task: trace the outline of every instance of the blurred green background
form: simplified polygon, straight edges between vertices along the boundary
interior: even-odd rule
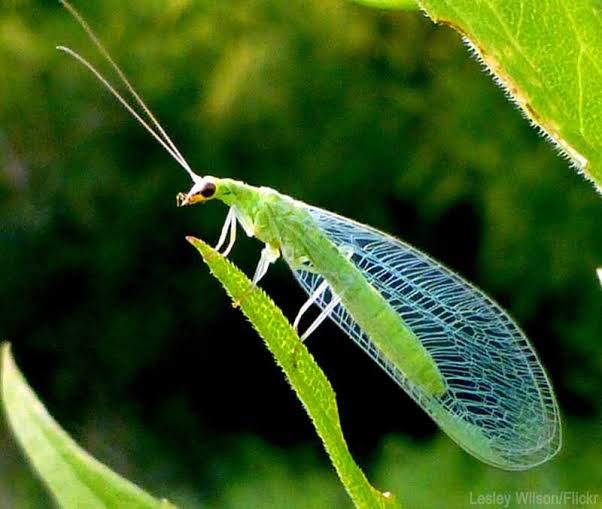
[[[325,324],[308,343],[337,392],[343,427],[353,453],[379,489],[394,491],[407,508],[467,507],[480,493],[530,491],[546,494],[565,490],[600,494],[594,507],[602,507],[602,294],[593,269],[602,263],[602,199],[532,128],[469,54],[454,31],[434,25],[419,12],[381,12],[339,0],[109,1],[79,6],[198,172],[233,177],[277,190],[398,235],[460,272],[504,305],[529,334],[556,388],[564,420],[565,448],[552,462],[527,473],[505,473],[480,463],[453,444],[399,388],[334,326]],[[166,497],[186,508],[328,508],[351,507],[301,406],[259,340],[183,237],[190,234],[215,242],[227,210],[219,204],[177,210],[175,193],[189,189],[189,178],[84,70],[53,48],[66,43],[102,64],[78,26],[54,1],[3,0],[0,15],[0,337],[12,340],[16,359],[35,390],[62,425],[95,456],[156,495]],[[0,509],[53,507],[2,423],[0,430]],[[305,297],[284,264],[278,263],[262,285],[291,318]],[[253,239],[240,239],[232,258],[251,274],[262,247]]]

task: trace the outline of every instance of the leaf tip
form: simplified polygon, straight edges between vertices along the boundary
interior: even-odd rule
[[[197,249],[205,261],[216,253],[207,243],[200,239],[193,236],[186,236],[186,240],[194,247]]]
[[[4,360],[7,356],[10,357],[11,355],[11,343],[7,341],[2,341],[0,344],[0,358],[1,358],[3,362]]]
[[[0,375],[2,380],[2,384],[4,387],[5,377],[6,371],[12,369],[14,366],[14,362],[12,357],[11,348],[11,343],[7,341],[3,341],[0,345]]]

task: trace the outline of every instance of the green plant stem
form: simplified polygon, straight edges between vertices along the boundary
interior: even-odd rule
[[[224,257],[201,240],[189,236],[187,240],[198,250],[214,276],[219,280],[233,301],[235,306],[240,308],[262,338],[305,408],[330,458],[341,481],[357,508],[399,508],[399,505],[390,493],[383,493],[371,486],[361,469],[356,465],[347,447],[341,428],[335,394],[328,380],[282,312],[261,289],[253,285],[246,275]]]

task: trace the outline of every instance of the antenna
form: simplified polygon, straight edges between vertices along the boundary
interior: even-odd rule
[[[82,16],[67,0],[58,0],[81,26],[100,53],[110,64],[128,91],[133,97],[146,116],[148,121],[144,120],[136,110],[89,61],[67,46],[57,46],[56,49],[69,55],[90,71],[99,81],[121,104],[163,147],[187,172],[195,182],[200,178],[191,168],[151,111],[131,84],[128,79]]]

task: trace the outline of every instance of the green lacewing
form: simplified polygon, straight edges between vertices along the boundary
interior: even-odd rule
[[[558,407],[550,382],[533,348],[522,331],[503,309],[485,294],[454,272],[415,248],[383,232],[325,210],[311,206],[266,187],[255,187],[239,181],[196,174],[79,13],[67,1],[62,1],[110,64],[134,100],[133,106],[85,59],[68,47],[57,47],[74,58],[94,75],[188,173],[194,183],[189,192],[178,195],[178,205],[190,205],[211,200],[222,201],[229,209],[217,246],[227,256],[234,245],[238,224],[250,236],[255,237],[265,245],[253,279],[254,284],[259,283],[271,264],[281,257],[287,262],[298,282],[309,296],[294,321],[295,328],[313,303],[321,309],[319,315],[300,338],[304,340],[327,318],[332,320],[432,417],[443,430],[463,448],[484,462],[508,470],[523,470],[545,462],[557,453],[561,445],[561,428]]]

